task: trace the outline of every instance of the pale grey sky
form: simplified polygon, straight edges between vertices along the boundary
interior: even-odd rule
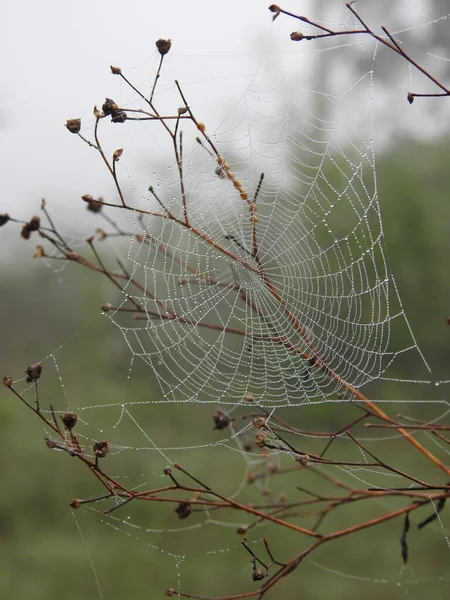
[[[106,95],[124,103],[131,98],[129,91],[119,79],[110,74],[109,64],[118,65],[144,89],[149,86],[159,58],[153,42],[160,37],[171,37],[174,43],[166,64],[167,80],[177,78],[186,86],[190,100],[214,128],[220,120],[220,115],[242,96],[246,86],[265,52],[277,53],[297,73],[302,85],[307,77],[312,45],[294,44],[289,40],[289,33],[299,27],[292,19],[280,18],[272,25],[267,0],[229,0],[222,2],[207,0],[146,0],[80,0],[76,2],[60,0],[23,0],[15,2],[3,0],[0,24],[0,37],[2,48],[2,68],[0,72],[0,118],[2,189],[0,212],[7,211],[21,218],[29,218],[32,205],[38,208],[40,198],[44,197],[55,206],[72,206],[83,192],[106,193],[104,174],[92,152],[65,130],[66,118],[81,117],[85,125],[92,121],[92,106],[103,102]],[[287,2],[283,7],[311,15],[320,6],[332,6],[324,2],[304,0]],[[422,0],[407,3],[412,7],[408,19],[424,5]],[[403,98],[391,110],[407,111]],[[332,0],[333,6],[345,13],[344,2]],[[360,7],[369,3],[361,0]]]

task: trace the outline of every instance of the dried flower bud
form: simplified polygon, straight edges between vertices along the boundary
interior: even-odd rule
[[[27,224],[28,229],[31,231],[36,231],[39,229],[40,225],[40,217],[38,216],[33,216],[29,222]]]
[[[170,588],[165,592],[165,596],[172,597],[175,593],[175,592],[174,588]]]
[[[73,509],[77,509],[80,508],[81,504],[81,500],[77,498],[74,498],[70,504],[70,505]]]
[[[114,151],[113,156],[113,161],[117,162],[118,161],[119,161],[123,153],[123,149],[118,149]]]
[[[3,385],[8,388],[11,388],[12,386],[13,381],[11,377],[7,376],[4,376],[3,379]]]
[[[279,469],[277,464],[273,462],[269,462],[267,465],[267,469],[269,473],[277,473]]]
[[[127,120],[127,115],[125,111],[123,111],[119,110],[114,112],[111,119],[113,123],[123,123]]]
[[[36,382],[40,378],[42,371],[42,364],[43,363],[39,362],[28,367],[25,372],[26,376],[26,379],[27,383]]]
[[[102,229],[101,228],[97,228],[96,231],[97,236],[99,241],[104,241],[108,236],[106,232]]]
[[[105,116],[111,115],[113,112],[117,112],[119,109],[118,105],[111,99],[110,98],[106,98],[104,103],[102,106],[102,110]]]
[[[101,212],[103,206],[102,202],[102,198],[95,200],[91,197],[88,198],[83,196],[83,200],[88,203],[87,204],[87,210],[88,210],[94,213],[98,213]]]
[[[111,65],[110,67],[112,74],[116,75],[120,75],[121,73],[121,69],[120,67],[116,67]]]
[[[245,526],[241,526],[237,529],[237,533],[241,535],[245,535],[247,532],[247,527]]]
[[[43,246],[41,245],[37,245],[35,255],[34,253],[33,258],[40,258],[45,256],[45,251]]]
[[[103,118],[105,115],[98,109],[96,105],[95,104],[93,111],[94,117],[97,119]]]
[[[219,410],[218,410],[216,414],[212,417],[215,425],[213,430],[222,430],[228,427],[230,422],[230,418],[223,411]]]
[[[66,253],[66,259],[69,260],[74,261],[78,261],[80,257],[78,253],[76,252],[71,251]]]
[[[306,466],[308,463],[310,459],[309,455],[305,454],[304,455],[300,455],[297,459],[297,460],[301,465]]]
[[[206,128],[204,124],[205,123],[198,122],[197,125],[198,130],[199,130],[203,133],[205,132]]]
[[[181,502],[176,508],[174,512],[177,514],[180,519],[186,519],[190,515],[192,511],[191,504],[187,502]]]
[[[188,108],[185,106],[183,107],[178,108],[178,114],[181,115],[182,115],[188,112]],[[196,137],[197,141],[199,141],[198,138],[197,139]]]
[[[31,233],[27,225],[24,225],[21,230],[21,237],[26,240],[30,239]]]
[[[248,194],[246,192],[242,192],[242,190],[240,194],[241,199],[246,200],[248,199]]]
[[[40,204],[41,209],[44,209],[46,205],[46,203],[45,199],[42,199],[41,202],[41,206]]]
[[[75,427],[76,423],[77,423],[78,415],[72,412],[69,412],[65,413],[60,417],[62,421],[65,428],[70,431],[71,430]]]
[[[93,447],[94,454],[96,458],[105,458],[109,451],[109,445],[107,441],[101,441],[99,442],[95,442],[94,446]]]
[[[3,213],[1,214],[0,215],[0,227],[6,224],[10,219],[9,215],[7,213]]]
[[[266,446],[266,439],[264,435],[260,433],[257,433],[255,437],[255,445],[260,448],[262,448]]]
[[[68,130],[72,133],[77,135],[80,131],[81,127],[81,119],[77,118],[78,119],[71,119],[67,120],[65,125]]]
[[[171,47],[171,41],[170,39],[164,40],[166,39],[159,39],[155,43],[159,52],[162,56],[166,55],[169,51]]]
[[[110,303],[106,303],[108,304],[105,304],[101,307],[103,312],[108,312],[112,309],[112,305]]]
[[[163,473],[166,475],[170,475],[172,472],[172,471],[171,467],[166,467],[163,469]]]
[[[57,447],[57,443],[54,441],[48,438],[45,438],[45,440],[47,447],[51,449],[55,449]]]
[[[280,503],[284,503],[286,502],[288,498],[286,494],[281,492],[278,496],[278,499]]]
[[[256,566],[256,562],[254,559],[253,563],[252,572],[252,577],[253,581],[259,581],[263,579],[267,576],[267,573],[261,569],[257,567]]]
[[[290,35],[290,39],[293,41],[301,41],[304,37],[303,33],[296,31],[297,32],[292,32]]]
[[[278,17],[281,11],[280,7],[277,5],[273,4],[269,6],[269,10],[274,13],[274,16],[272,18],[273,21]]]
[[[252,423],[255,428],[259,429],[264,427],[266,423],[266,420],[262,417],[258,417],[254,419]]]
[[[414,101],[414,97],[415,97],[413,93],[411,92],[410,91],[407,95],[407,99],[410,104],[412,104]]]

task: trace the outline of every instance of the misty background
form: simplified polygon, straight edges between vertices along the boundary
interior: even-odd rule
[[[94,123],[92,109],[108,96],[125,106],[133,100],[128,88],[110,72],[109,65],[120,66],[140,89],[149,89],[160,58],[154,43],[159,37],[173,39],[161,82],[161,99],[173,92],[173,80],[178,78],[197,113],[214,132],[243,96],[262,60],[269,53],[291,84],[339,95],[373,68],[375,94],[369,123],[367,105],[347,107],[362,135],[374,135],[379,193],[389,259],[411,327],[438,380],[448,380],[449,333],[444,322],[449,313],[450,284],[448,279],[450,162],[448,99],[417,99],[411,107],[405,99],[408,92],[436,91],[429,82],[386,49],[376,48],[369,38],[327,40],[293,43],[288,35],[302,26],[284,15],[272,23],[267,2],[131,1],[28,2],[2,2],[0,32],[3,60],[0,72],[1,212],[25,221],[38,212],[43,197],[59,226],[79,244],[97,227],[80,198],[85,192],[114,199],[114,186],[96,154],[64,128],[66,119],[80,117],[88,132]],[[153,548],[181,546],[182,533],[169,542],[156,531],[179,526],[171,512],[146,515],[141,526],[156,530],[148,536],[142,531],[131,537],[101,522],[101,512],[72,513],[68,505],[73,496],[91,496],[93,486],[81,469],[67,470],[67,459],[45,449],[42,432],[34,417],[2,390],[0,410],[0,551],[4,559],[0,574],[0,587],[6,595],[23,599],[90,598],[157,598],[176,581],[179,571],[185,590],[200,591],[199,580],[216,596],[227,587],[230,568],[239,579],[242,563],[236,540],[230,535],[222,545],[233,550],[221,556],[208,556],[208,570],[199,537],[192,536],[185,566]],[[37,239],[25,243],[11,222],[0,230],[2,284],[0,293],[1,359],[3,374],[19,379],[28,365],[55,355],[46,389],[48,402],[90,405],[157,396],[157,389],[144,365],[135,365],[129,380],[130,355],[121,335],[101,313],[100,306],[109,299],[110,287],[93,274],[32,260]],[[328,598],[404,598],[441,597],[448,585],[448,554],[442,529],[434,528],[423,543],[428,550],[406,569],[401,568],[396,543],[388,530],[373,534],[369,545],[351,541],[344,553],[354,562],[325,553],[319,563],[342,574],[325,574],[320,565],[287,579],[283,591],[286,598],[297,598],[299,581],[306,596]],[[377,32],[385,24],[410,54],[446,84],[450,74],[449,0],[358,1],[356,9]],[[161,445],[176,437],[191,444],[190,432],[200,428],[202,443],[214,442],[209,414],[196,407],[159,406],[143,419],[161,420]],[[282,7],[335,27],[355,24],[341,0],[281,3]],[[134,176],[145,180],[164,165],[164,156],[136,148]],[[144,451],[135,455],[136,474],[161,468]],[[202,456],[204,472],[214,472],[220,456]],[[430,392],[430,398],[446,399],[446,385]],[[196,536],[205,534],[213,545],[217,531],[204,528]],[[332,421],[339,416],[317,414],[317,423]],[[352,573],[367,578],[363,582],[350,577]],[[326,105],[314,109],[324,116]],[[375,547],[380,556],[371,562]],[[91,558],[100,582],[98,588]],[[155,133],[152,147],[160,143]]]

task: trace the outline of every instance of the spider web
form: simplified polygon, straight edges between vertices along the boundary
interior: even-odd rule
[[[136,490],[165,484],[162,468],[180,459],[202,480],[202,473],[220,483],[223,494],[243,502],[254,496],[276,497],[284,491],[276,484],[268,491],[270,473],[293,465],[294,457],[284,448],[267,456],[252,445],[253,427],[241,407],[262,407],[268,411],[268,424],[277,414],[301,423],[319,410],[347,409],[351,396],[343,382],[382,394],[384,383],[418,391],[435,383],[406,317],[387,258],[377,186],[373,132],[374,69],[331,93],[301,87],[296,61],[268,52],[254,72],[225,77],[244,90],[215,128],[205,119],[206,130],[234,175],[226,177],[206,144],[197,142],[198,131],[189,123],[183,127],[183,178],[189,223],[201,236],[167,218],[134,214],[135,228],[128,245],[129,281],[122,293],[110,297],[115,307],[106,314],[126,341],[130,381],[137,381],[148,373],[154,376],[159,391],[139,395],[132,386],[121,402],[67,403],[80,414],[82,447],[89,448],[99,436],[109,440],[118,479]],[[129,539],[131,552],[139,542],[170,563],[177,589],[200,578],[190,572],[203,562],[202,584],[214,594],[230,581],[207,581],[208,565],[241,565],[228,557],[242,552],[235,529],[249,524],[242,517],[217,515],[213,510],[194,515],[194,524],[168,519],[165,505],[152,507],[152,512],[134,505],[105,516],[95,503],[85,511]],[[350,569],[348,558],[329,553],[311,563],[321,576],[334,577],[351,594],[365,582],[382,593],[400,586],[402,596],[417,588],[420,598],[429,583],[448,585],[448,577],[428,568],[417,574],[412,567],[402,568],[380,558],[375,570],[387,575],[376,579],[362,567],[369,554],[356,544],[349,550],[359,555]],[[147,123],[138,124],[138,135],[151,140],[165,160],[147,181],[147,168],[133,166],[137,153],[123,154],[118,178],[128,182],[134,208],[161,213],[161,205],[146,191],[150,183],[168,212],[182,216],[183,200],[176,161],[169,162],[171,141],[154,132]],[[341,481],[393,487],[403,480],[368,468],[342,467]],[[205,402],[222,408],[237,419],[222,436],[195,425],[205,418]],[[172,73],[176,66],[162,74],[155,101],[178,106]],[[362,432],[359,438],[372,448],[399,442],[398,434],[370,436]],[[427,537],[429,543],[449,546],[444,521],[438,521]],[[430,421],[440,422],[449,413],[446,401],[429,403]],[[320,439],[297,431],[295,445],[308,444],[310,453],[319,447]],[[136,320],[120,309],[129,308],[130,297],[145,308],[146,314],[136,313]],[[179,80],[186,96],[206,81]],[[262,523],[249,543],[257,548],[269,525]],[[162,425],[157,414],[161,404],[168,410],[169,426]],[[349,442],[341,439],[335,455],[349,456]],[[289,532],[277,538],[278,551],[293,541]],[[257,222],[255,226],[243,190],[256,207]],[[414,379],[404,380],[404,365],[414,365]],[[409,414],[421,413],[421,403],[407,402]],[[424,433],[442,452],[447,452],[430,433]],[[123,106],[134,107],[137,98],[127,97]],[[200,121],[203,106],[190,106]],[[60,378],[57,351],[51,359]],[[355,105],[363,106],[362,118],[353,111]],[[389,500],[372,501],[386,508]],[[214,239],[227,254],[208,242]],[[74,513],[84,529],[90,526]],[[205,77],[209,90],[215,80]],[[361,450],[359,460],[370,460]],[[395,411],[394,399],[385,398]],[[388,525],[381,534],[388,540]],[[255,259],[255,236],[259,255]]]
[[[133,265],[132,276],[146,283],[141,294],[127,288],[126,292],[146,307],[149,316],[131,326],[113,315],[133,354],[145,361],[156,375],[165,400],[239,402],[250,392],[268,406],[283,406],[313,399],[331,398],[343,387],[322,370],[308,367],[308,357],[319,356],[332,371],[358,388],[376,379],[390,377],[401,354],[421,354],[411,333],[386,261],[376,182],[373,142],[359,135],[342,105],[360,97],[370,107],[371,76],[370,72],[339,97],[300,88],[284,76],[270,55],[262,64],[243,97],[215,131],[212,138],[234,172],[234,181],[217,173],[217,160],[195,141],[193,127],[185,133],[184,179],[188,217],[193,227],[205,237],[217,241],[237,259],[232,259],[172,221],[153,218],[138,224],[140,240],[133,239],[128,253]],[[180,213],[181,200],[178,179],[174,166],[156,180],[159,197],[170,212]],[[251,250],[253,231],[247,204],[234,184],[237,178],[250,198],[254,198],[261,174],[265,174],[256,201],[258,255],[266,277],[261,277]],[[391,330],[399,331],[408,329],[410,344],[399,348]],[[148,208],[148,201],[135,197],[135,208]],[[325,118],[313,114],[315,105],[324,105]],[[291,325],[294,320],[301,325],[303,333]]]

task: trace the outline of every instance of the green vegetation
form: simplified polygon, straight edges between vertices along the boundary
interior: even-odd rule
[[[0,587],[5,598],[43,600],[100,598],[90,560],[91,556],[105,600],[161,598],[165,589],[178,584],[176,572],[180,572],[183,590],[217,595],[226,590],[249,585],[251,572],[249,557],[240,549],[235,527],[226,528],[211,524],[180,534],[166,531],[203,522],[203,517],[193,514],[186,523],[179,520],[170,506],[149,504],[116,512],[118,530],[103,522],[100,508],[71,511],[69,504],[73,497],[85,498],[100,492],[91,476],[78,464],[71,465],[69,456],[46,449],[43,430],[35,417],[3,389],[0,404],[0,552],[2,556]],[[112,294],[106,282],[74,265],[57,274],[40,262],[32,265],[21,262],[4,269],[0,310],[2,315],[2,373],[16,378],[29,365],[54,352],[59,371],[47,367],[42,382],[42,402],[63,410],[69,404],[84,406],[158,400],[159,389],[147,366],[136,361],[129,380],[130,354],[121,334],[99,310]],[[449,330],[445,325],[450,294],[448,272],[450,205],[448,200],[450,152],[447,139],[430,143],[402,140],[377,160],[379,192],[389,261],[414,332],[437,379],[448,377]],[[403,568],[399,544],[402,522],[394,521],[342,541],[341,545],[327,546],[278,587],[273,597],[336,599],[378,598],[401,599],[444,598],[449,550],[439,523],[411,535],[409,565]],[[152,433],[156,446],[208,444],[227,435],[211,429],[214,406],[158,404],[132,412],[144,430]],[[239,454],[219,447],[205,451],[164,452],[170,460],[177,460],[206,477],[220,474],[222,487],[230,494],[246,476],[246,465]],[[157,451],[145,450],[133,453],[132,460],[126,450],[110,458],[119,473],[126,455],[127,473],[135,482],[161,472],[167,461]],[[293,420],[311,428],[336,429],[345,421],[345,407],[341,404],[299,412]],[[382,397],[409,399],[418,397],[439,398],[440,389],[415,386],[400,389],[374,384],[371,389]],[[125,417],[117,433],[117,445],[133,437],[133,446],[152,446],[143,436],[139,442],[136,426]],[[120,407],[91,416],[94,425],[113,431],[113,423],[120,419]],[[276,531],[274,545],[277,553],[283,555],[284,544],[292,543],[292,534]],[[413,450],[404,457],[404,466],[414,472],[421,469]],[[416,379],[416,365],[404,362],[401,377]],[[383,442],[383,453],[397,452],[397,441]],[[154,547],[186,556],[182,564]],[[135,530],[122,523],[128,514],[142,529]],[[262,532],[254,530],[254,541],[270,533],[267,525]],[[273,493],[283,492],[282,480],[275,482]],[[426,403],[415,414],[430,414]],[[403,506],[401,500],[392,503],[393,508]],[[236,583],[230,583],[230,572],[235,574]],[[204,553],[215,548],[216,554]]]

